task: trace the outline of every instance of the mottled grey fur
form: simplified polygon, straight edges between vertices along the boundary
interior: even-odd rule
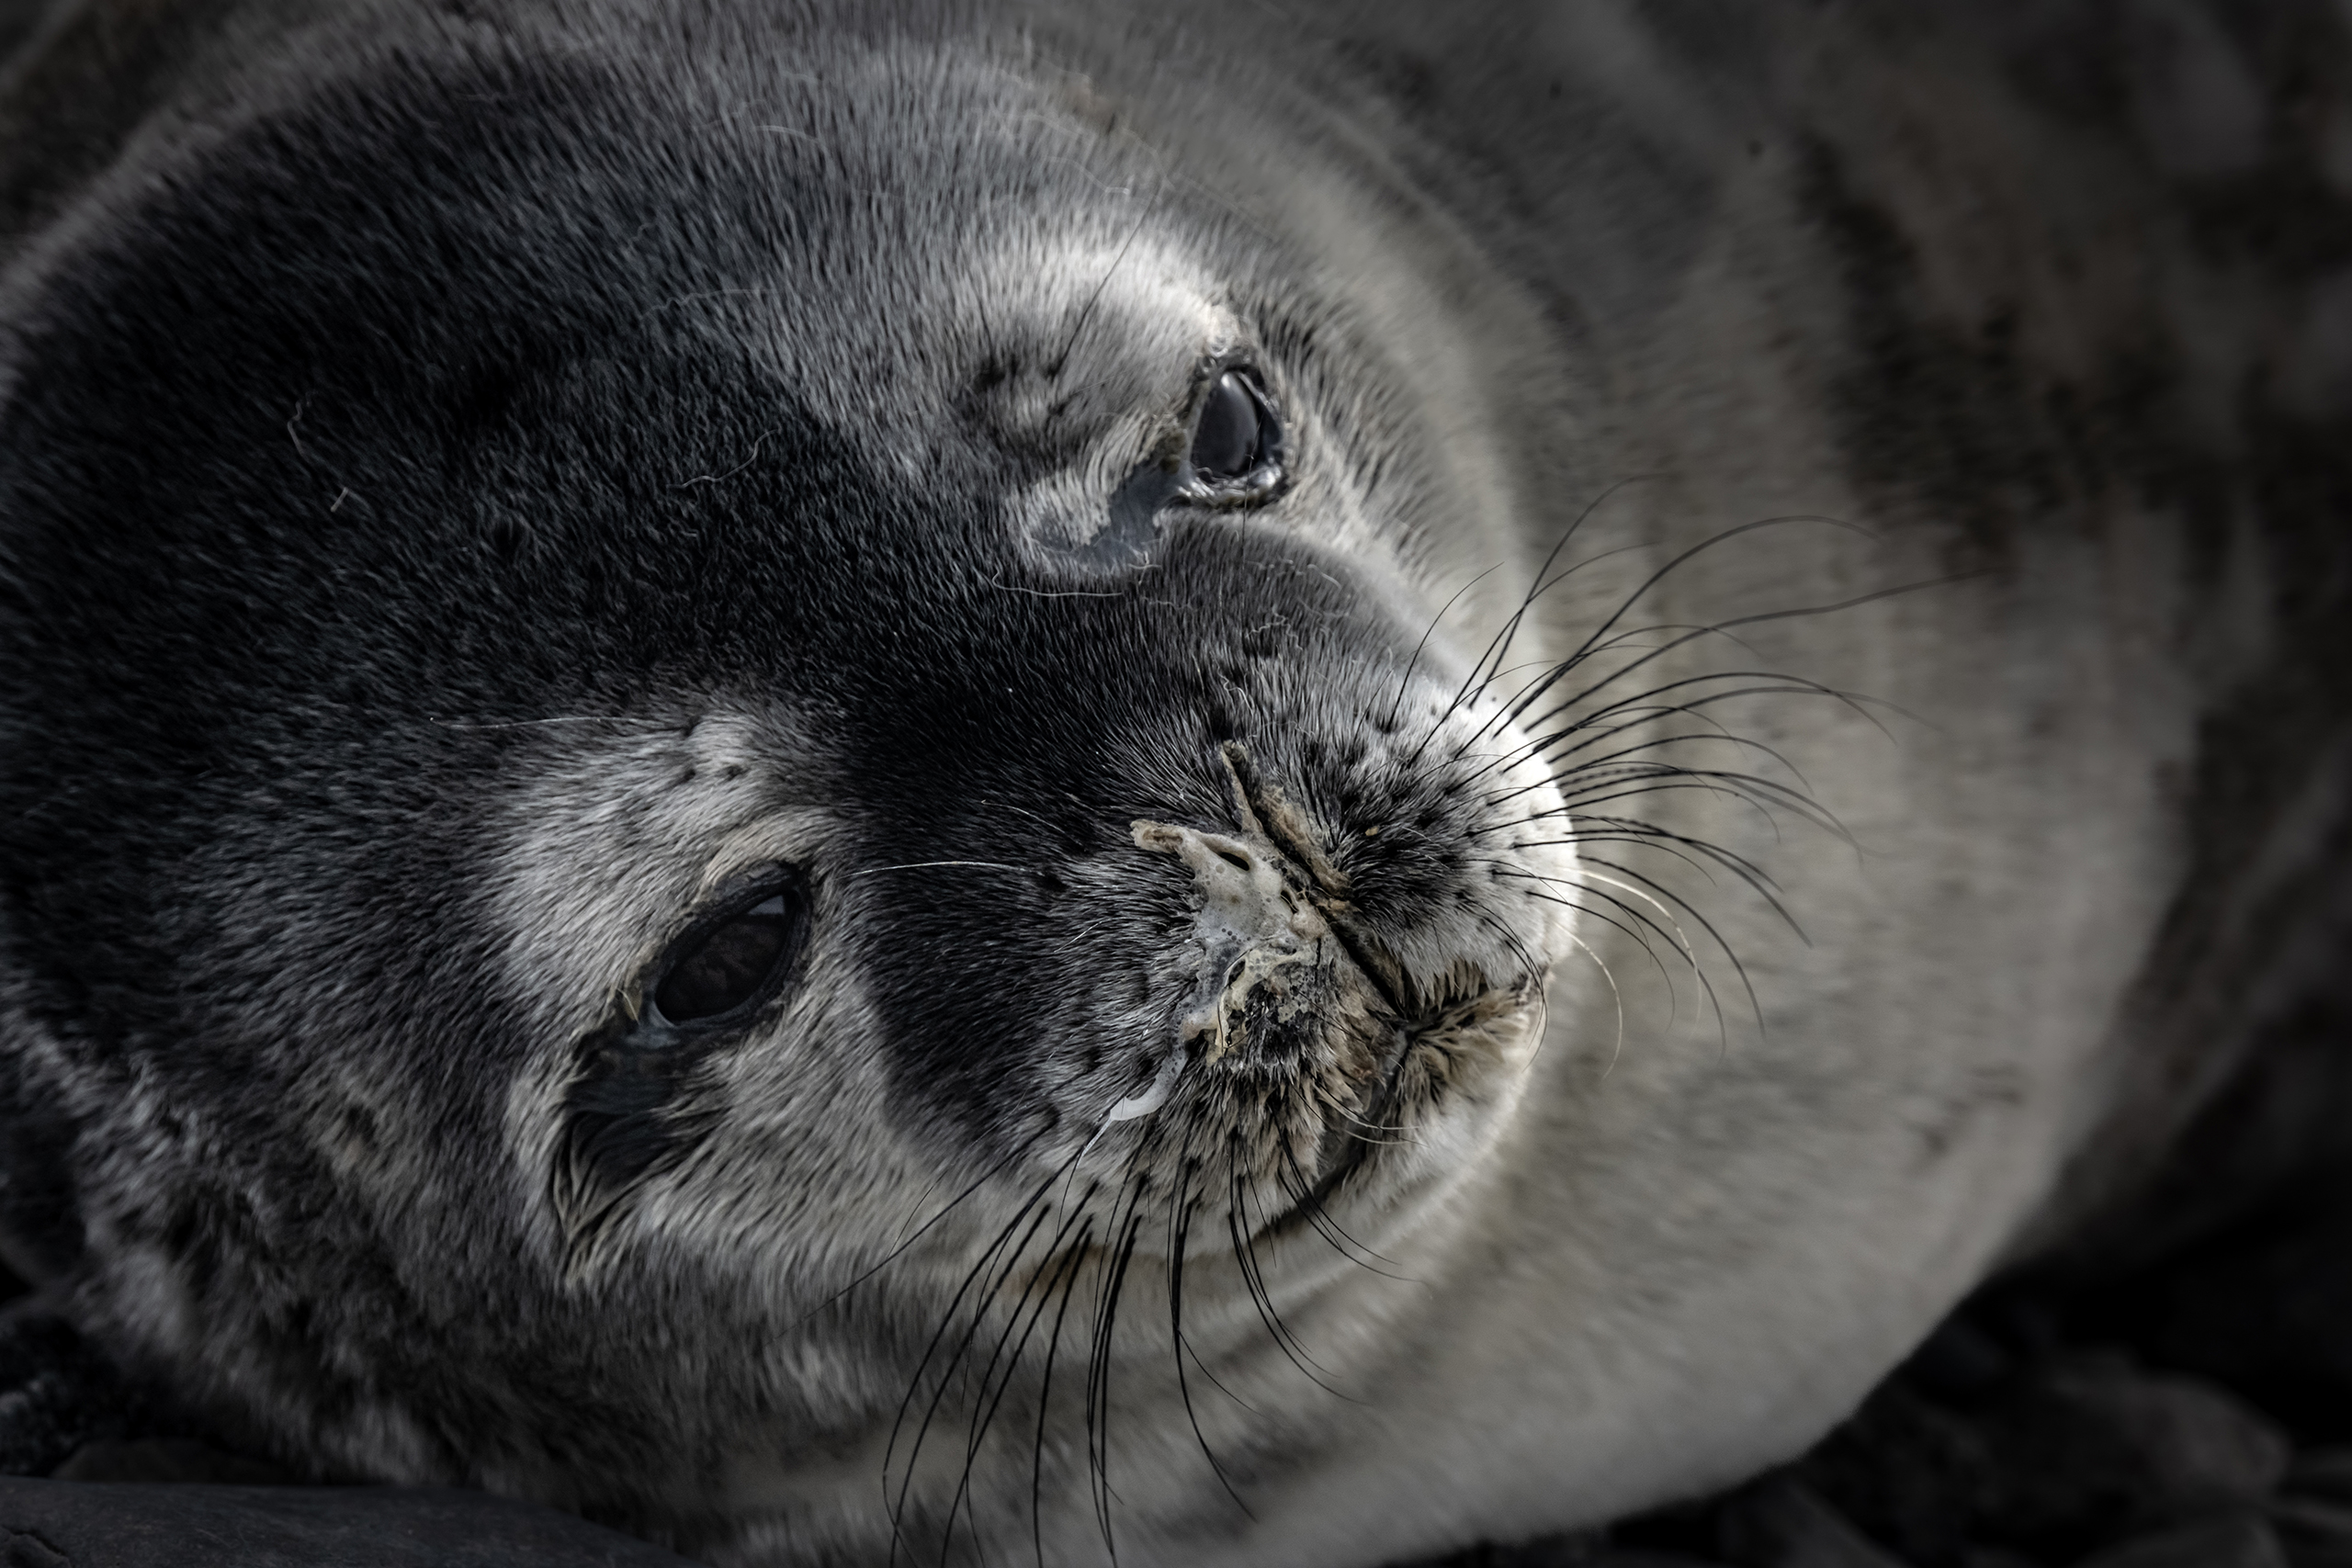
[[[2128,1184],[2336,934],[2348,851],[2352,183],[2345,26],[2326,7],[1758,6],[842,6],[67,1],[1,18],[0,534],[0,1254],[85,1341],[244,1444],[311,1475],[455,1481],[559,1503],[724,1562],[995,1560],[1347,1563],[1586,1521],[1733,1479],[1811,1440],[1973,1282]],[[672,1031],[646,1000],[684,944],[771,887],[790,887],[807,940],[749,1018]],[[1186,477],[1192,422],[1228,367],[1256,375],[1281,432],[1281,473],[1244,494]]]

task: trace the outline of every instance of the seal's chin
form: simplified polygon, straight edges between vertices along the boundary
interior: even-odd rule
[[[1311,1203],[1328,1204],[1343,1184],[1371,1173],[1394,1149],[1426,1151],[1425,1140],[1434,1122],[1455,1113],[1469,1115],[1510,1098],[1528,1053],[1522,1047],[1539,1030],[1544,975],[1529,970],[1496,985],[1475,964],[1458,963],[1434,988],[1400,995],[1370,971],[1367,977],[1404,1023],[1392,1031],[1373,1087],[1351,1114],[1324,1125],[1317,1144]]]

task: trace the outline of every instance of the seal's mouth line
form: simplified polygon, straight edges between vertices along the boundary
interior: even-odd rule
[[[1528,973],[1498,986],[1477,966],[1462,964],[1429,994],[1412,981],[1401,962],[1357,922],[1347,879],[1317,841],[1310,820],[1277,786],[1265,780],[1244,744],[1228,740],[1218,748],[1243,828],[1276,850],[1293,884],[1314,904],[1346,953],[1382,999],[1396,1024],[1402,1043],[1383,1080],[1386,1094],[1411,1043],[1445,1024],[1450,1016],[1496,997],[1521,995],[1536,976]]]
[[[1306,1222],[1365,1159],[1390,1140],[1384,1138],[1400,1100],[1406,1070],[1419,1046],[1429,1037],[1466,1020],[1490,1002],[1514,1001],[1525,996],[1534,977],[1528,975],[1504,986],[1494,985],[1480,968],[1464,964],[1448,977],[1456,982],[1422,998],[1394,957],[1340,912],[1323,908],[1335,938],[1388,1010],[1391,1023],[1385,1061],[1381,1064],[1376,1087],[1327,1132],[1317,1163],[1321,1168],[1311,1188],[1268,1228]]]
[[[1418,1015],[1406,996],[1410,987],[1399,964],[1355,925],[1353,906],[1346,899],[1347,880],[1317,843],[1302,812],[1261,774],[1246,747],[1229,740],[1219,748],[1219,757],[1227,773],[1242,828],[1276,850],[1283,863],[1283,870],[1320,912],[1349,957],[1370,982],[1401,1028]]]

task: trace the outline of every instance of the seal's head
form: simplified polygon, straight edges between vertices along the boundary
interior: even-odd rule
[[[909,40],[733,41],[590,55],[464,34],[254,91],[252,107],[95,197],[74,242],[24,263],[0,428],[1,829],[12,1110],[8,1238],[94,1327],[322,1472],[461,1479],[596,1507],[674,1540],[881,1544],[869,1462],[891,1469],[902,1528],[1077,1526],[1114,1397],[1124,1442],[1190,1446],[1169,1346],[1239,1391],[1292,1352],[1283,1323],[1376,1285],[1366,1257],[1442,1212],[1536,1049],[1547,968],[1570,942],[1559,795],[1443,598],[1489,565],[1528,581],[1426,329],[1363,276],[1332,278],[1048,84]],[[1211,1415],[1227,1456],[1281,1448],[1281,1416]],[[916,1435],[943,1407],[966,1421],[945,1459]],[[1117,1312],[1140,1269],[1171,1310]]]

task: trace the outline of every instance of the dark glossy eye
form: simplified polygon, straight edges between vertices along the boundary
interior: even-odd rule
[[[1228,370],[1215,383],[1198,418],[1189,459],[1194,478],[1209,485],[1229,484],[1250,478],[1268,463],[1272,453],[1273,429],[1271,412],[1258,389],[1243,371]]]
[[[662,1019],[675,1025],[719,1018],[766,996],[787,969],[799,946],[806,921],[806,907],[798,887],[786,887],[755,897],[755,901],[694,939],[672,962],[653,991],[653,1005]]]

